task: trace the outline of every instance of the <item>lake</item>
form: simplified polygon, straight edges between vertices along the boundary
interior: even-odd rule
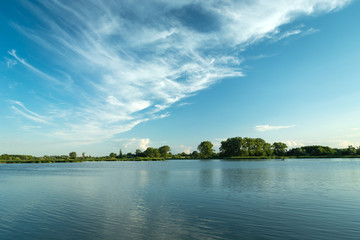
[[[360,159],[289,159],[285,161],[276,160],[254,161],[206,160],[174,160],[154,162],[95,162],[39,164],[0,164],[0,239],[191,239],[360,239]]]

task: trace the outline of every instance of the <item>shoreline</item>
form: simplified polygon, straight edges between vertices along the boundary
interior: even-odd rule
[[[261,157],[256,156],[250,157],[228,157],[218,158],[220,157],[214,158],[166,158],[168,159],[162,158],[120,158],[122,159],[114,158],[107,158],[99,157],[95,158],[75,159],[53,159],[35,158],[30,160],[8,159],[1,159],[0,164],[16,164],[47,163],[70,163],[93,162],[126,162],[124,161],[133,162],[155,161],[182,160],[205,160],[203,161],[212,160],[224,160],[253,161],[277,159],[279,160],[294,159],[319,159],[342,158],[360,158],[357,154],[356,156],[285,156],[271,156],[265,157],[267,156]]]

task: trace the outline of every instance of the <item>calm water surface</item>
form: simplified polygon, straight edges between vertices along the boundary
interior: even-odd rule
[[[96,162],[76,163],[0,165],[0,239],[243,239],[360,239],[360,159],[328,159],[324,160],[304,159],[303,160],[231,161],[212,160],[208,161],[192,160],[157,162]]]

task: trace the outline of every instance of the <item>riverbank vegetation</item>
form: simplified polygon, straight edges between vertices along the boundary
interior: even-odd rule
[[[4,154],[0,155],[0,163],[43,163],[66,162],[101,161],[162,161],[168,159],[245,159],[249,160],[262,159],[291,158],[345,158],[360,157],[360,147],[349,146],[346,148],[331,148],[327,146],[313,145],[315,146],[305,146],[289,149],[285,143],[279,142],[275,142],[271,144],[260,138],[234,137],[222,141],[218,153],[213,149],[214,145],[209,141],[204,141],[199,144],[197,150],[190,153],[181,152],[183,153],[172,154],[169,146],[165,145],[158,148],[148,147],[144,152],[139,149],[132,153],[123,154],[121,148],[118,154],[113,152],[107,156],[97,157],[90,156],[83,153],[79,156],[76,152],[71,152],[67,155],[60,155],[37,157],[29,155],[14,155]]]

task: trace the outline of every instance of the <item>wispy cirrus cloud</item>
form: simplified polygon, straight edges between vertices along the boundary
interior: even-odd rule
[[[22,102],[18,101],[9,100],[8,102],[11,104],[11,108],[16,112],[24,117],[29,120],[31,120],[38,123],[49,124],[49,123],[48,119],[44,116],[42,116],[32,111],[31,111],[27,108],[26,108]]]
[[[57,94],[61,96],[65,90],[72,93],[71,101],[63,98],[66,106],[58,111],[66,111],[66,119],[60,124],[54,120],[53,136],[68,139],[90,142],[111,138],[116,134],[130,130],[139,123],[169,115],[163,112],[175,103],[228,77],[240,77],[244,75],[241,69],[242,58],[241,53],[247,46],[264,39],[280,39],[301,33],[301,30],[279,30],[281,26],[291,22],[299,16],[332,11],[343,7],[350,0],[318,0],[276,1],[231,1],[167,1],[163,0],[145,1],[97,1],[93,0],[64,2],[56,0],[22,2],[23,7],[22,11],[28,11],[39,24],[35,25],[13,21],[11,25],[51,55],[48,65],[55,67],[50,72],[64,72],[72,81],[67,82],[29,63],[14,50],[8,51],[10,56],[37,75],[55,84],[66,85]],[[14,106],[14,110],[26,118],[43,123],[48,123],[45,117],[34,115],[22,108]],[[263,131],[291,127],[289,126],[265,126],[257,126],[257,131]]]
[[[276,35],[275,33],[274,36],[271,37],[273,41],[279,41],[293,36],[297,36],[301,37],[315,33],[319,31],[319,29],[312,28],[304,29],[305,25],[301,25],[296,28],[288,30],[282,33],[279,32],[281,31],[276,31]]]
[[[286,129],[290,128],[295,127],[295,125],[283,126],[279,126],[263,125],[257,125],[256,127],[255,125],[255,130],[261,132],[269,131],[274,130]]]
[[[25,61],[25,59],[23,59],[17,56],[16,52],[17,51],[13,49],[9,51],[8,50],[8,54],[15,58],[18,61],[11,60],[15,62],[15,63],[19,62],[32,71],[39,75],[43,78],[58,84],[61,83],[57,79],[41,71],[35,67]],[[11,65],[14,66],[15,64]]]
[[[15,64],[16,66],[18,62],[16,60],[7,58],[5,56],[6,64],[7,68],[11,68],[15,66]]]

